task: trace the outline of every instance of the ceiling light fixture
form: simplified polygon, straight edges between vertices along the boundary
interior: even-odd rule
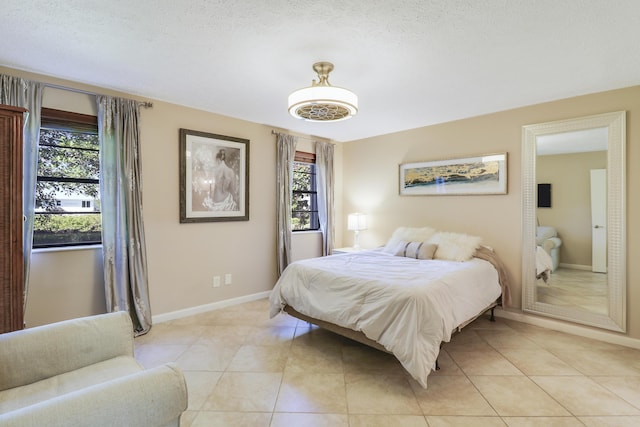
[[[328,122],[345,120],[350,118],[356,114],[358,110],[358,97],[352,92],[346,89],[333,86],[329,83],[328,76],[334,67],[332,63],[326,62],[318,62],[313,65],[313,70],[317,73],[319,80],[318,82],[314,79],[311,86],[297,90],[290,94],[288,99],[289,113],[294,117],[308,121],[319,122]]]

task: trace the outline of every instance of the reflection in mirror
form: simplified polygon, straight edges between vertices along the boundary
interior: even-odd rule
[[[536,179],[538,187],[538,200],[536,212],[536,262],[537,268],[536,301],[568,307],[580,308],[604,315],[608,315],[606,264],[606,177],[608,136],[606,127],[537,136],[536,141]]]
[[[625,305],[626,278],[625,274],[624,193],[625,112],[619,112],[563,121],[523,126],[523,310],[623,332],[626,326]]]

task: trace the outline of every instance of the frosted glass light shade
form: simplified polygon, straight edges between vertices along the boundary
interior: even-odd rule
[[[289,112],[293,117],[309,121],[321,122],[346,120],[357,114],[358,108],[358,97],[352,92],[343,88],[332,86],[324,86],[316,85],[297,90],[290,94],[288,100]]]

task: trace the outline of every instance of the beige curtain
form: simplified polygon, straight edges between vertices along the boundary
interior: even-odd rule
[[[100,193],[102,220],[102,243],[107,311],[128,311],[133,321],[136,335],[147,333],[152,323],[149,299],[146,252],[143,222],[141,166],[139,138],[139,102],[106,96],[97,96],[98,112],[98,126],[100,141]]]
[[[23,135],[23,214],[25,218],[23,229],[24,286],[24,295],[23,302],[25,312],[26,308],[29,284],[30,261],[33,241],[34,218],[39,138],[43,92],[45,84],[7,75],[0,74],[0,104],[8,105],[26,108],[29,112],[25,123]]]
[[[296,138],[291,135],[277,133],[277,148],[276,175],[277,192],[276,195],[277,219],[276,229],[277,233],[277,252],[278,274],[280,276],[291,260],[291,208],[292,186],[293,164],[295,156],[295,150],[297,142]]]
[[[334,169],[333,165],[334,161],[334,145],[326,142],[319,141],[315,143],[316,151],[316,179],[318,211],[321,232],[323,237],[322,251],[324,256],[330,255],[332,251],[334,243]]]

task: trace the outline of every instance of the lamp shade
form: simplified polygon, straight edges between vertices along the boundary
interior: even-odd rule
[[[348,215],[348,230],[358,231],[367,229],[367,218],[365,214],[359,213],[353,213]]]

